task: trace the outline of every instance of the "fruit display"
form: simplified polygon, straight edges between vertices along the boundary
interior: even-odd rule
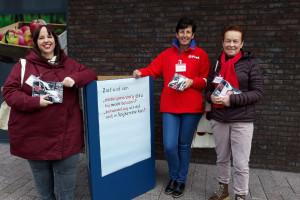
[[[46,25],[47,24],[44,20],[40,19],[36,19],[32,21],[28,27],[28,25],[24,25],[21,27],[15,27],[12,29],[7,30],[5,34],[4,35],[4,39],[3,41],[3,37],[0,42],[5,43],[17,45],[28,46],[33,46],[33,42],[32,37],[34,32],[36,28],[42,25]]]
[[[35,19],[30,22],[17,22],[2,28],[0,28],[0,57],[4,56],[12,58],[13,62],[19,61],[19,58],[24,58],[27,54],[28,50],[33,47],[34,43],[32,37],[35,29],[41,25],[48,24],[44,20],[40,19]],[[66,24],[54,24],[48,23],[55,31],[58,36],[58,39],[61,47],[66,53],[67,45],[67,41]]]

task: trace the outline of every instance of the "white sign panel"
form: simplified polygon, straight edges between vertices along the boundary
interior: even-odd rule
[[[119,170],[151,157],[151,138],[150,113],[149,76],[138,79],[132,78],[98,81],[97,84],[98,100],[100,147],[101,173],[102,177]]]

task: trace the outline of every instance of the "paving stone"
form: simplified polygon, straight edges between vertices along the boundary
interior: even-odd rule
[[[162,194],[160,193],[164,191],[164,185],[161,179],[161,178],[157,179],[156,180],[155,188],[145,193],[148,195],[160,196],[158,195]]]
[[[4,144],[0,144],[0,200],[39,200],[35,187],[30,168],[26,160],[10,155],[9,150],[9,145]],[[271,170],[257,169],[250,169],[249,188],[249,195],[247,196],[247,200],[300,200],[300,173],[284,172]],[[191,163],[189,167],[189,173],[187,178],[185,194],[180,198],[178,200],[204,200],[213,195],[218,186],[218,182],[216,178],[216,166],[214,165]],[[156,160],[155,164],[156,176],[156,183],[155,188],[133,199],[136,200],[176,200],[170,195],[164,194],[164,190],[169,180],[168,171],[168,163],[164,160]],[[88,178],[85,155],[84,153],[80,153],[80,157],[77,172],[77,176],[74,200],[90,200],[91,198],[89,192]],[[234,199],[232,180],[230,181],[229,188],[231,199]],[[231,169],[232,174],[235,172]]]
[[[175,199],[171,196],[173,195],[167,195],[163,192],[162,192],[158,199],[159,200],[173,200]],[[142,195],[138,197],[142,200],[144,200],[145,197],[145,199],[146,200],[148,200],[146,198],[148,198],[143,196],[145,195]]]
[[[258,176],[256,173],[251,173],[250,171],[249,184],[249,194],[251,197],[251,199],[260,199],[264,200],[267,199],[267,198],[264,192],[262,185]]]
[[[24,196],[19,199],[20,200],[38,200],[38,197],[28,196]]]
[[[36,197],[40,197],[39,196],[34,186],[27,194],[28,196],[32,196],[38,198]]]
[[[291,200],[296,200],[296,196],[294,192],[293,192],[291,188],[287,187],[282,187],[278,189],[279,191],[279,192],[284,200],[289,200],[293,199]]]
[[[205,199],[206,193],[205,194],[206,178],[206,167],[197,167],[201,165],[196,165],[192,180],[192,191],[194,191],[198,193],[199,197],[198,199]]]
[[[265,194],[266,195],[268,199],[277,200],[281,200],[283,199],[275,183],[274,179],[271,174],[267,176],[265,175],[259,175],[260,180],[262,184]]]
[[[251,196],[251,199],[254,200],[267,200],[267,198],[265,194],[262,186],[260,185],[251,185],[250,183],[249,188],[249,192]]]
[[[141,197],[142,196],[140,196],[133,199],[134,200],[156,200],[160,197],[158,196],[145,194]]]
[[[25,195],[32,189],[27,187],[26,187],[23,187],[19,188],[13,192],[6,198],[4,198],[7,199],[7,198],[10,199],[10,198],[15,200],[18,199],[22,198],[23,196],[27,196]]]
[[[85,196],[80,199],[81,200],[90,200],[92,199],[88,196]]]
[[[26,183],[30,181],[31,180],[20,178],[18,179],[17,179],[13,182],[12,182],[3,189],[0,191],[6,193],[10,193],[10,194],[16,191],[21,187],[26,184]]]
[[[10,195],[9,193],[2,193],[0,190],[0,199],[2,200],[6,198],[6,197]]]
[[[300,196],[300,178],[296,178],[293,176],[289,177],[286,177],[286,178],[290,185],[293,191],[299,196]]]
[[[260,185],[261,187],[261,183],[257,174],[255,173],[251,173],[250,171],[249,181],[249,185],[257,185],[255,186]]]

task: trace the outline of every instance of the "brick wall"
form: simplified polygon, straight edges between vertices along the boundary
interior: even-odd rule
[[[197,45],[205,50],[208,54],[212,63],[221,52],[221,31],[224,26],[234,22],[246,28],[246,35],[244,48],[253,51],[262,69],[264,78],[264,98],[256,107],[258,116],[255,126],[250,166],[254,167],[292,171],[300,171],[300,134],[299,130],[300,110],[300,56],[300,1],[291,1],[233,0],[172,1],[164,0],[143,1],[133,0],[85,1],[72,0],[68,2],[69,38],[69,52],[71,57],[96,71],[98,75],[130,75],[134,69],[145,67],[162,51],[170,47],[175,37],[175,27],[179,18],[183,16],[193,17],[197,22],[197,28],[195,38]],[[164,159],[162,140],[161,114],[159,112],[159,101],[163,85],[163,78],[158,78],[155,82],[155,119],[156,159]],[[214,164],[216,159],[214,149],[192,149],[192,162],[209,163]]]

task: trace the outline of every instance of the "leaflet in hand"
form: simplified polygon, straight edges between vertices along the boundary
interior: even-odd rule
[[[241,94],[242,92],[234,87],[228,82],[224,79],[222,79],[219,83],[217,87],[212,94],[215,96],[225,96],[228,91],[232,91],[235,94]]]
[[[172,79],[168,85],[168,87],[170,87],[177,90],[184,91],[184,88],[185,90],[184,84],[189,78],[186,77],[177,73],[175,73]]]
[[[37,78],[33,81],[32,90],[32,96],[40,96],[48,94],[50,96],[44,99],[55,103],[62,103],[63,101],[63,84],[60,82],[53,82],[43,81]]]

